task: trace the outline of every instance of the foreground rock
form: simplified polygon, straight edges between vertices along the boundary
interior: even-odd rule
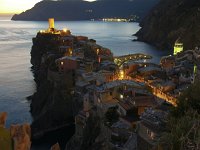
[[[7,113],[5,112],[1,113],[0,114],[0,127],[3,127],[4,129],[5,125],[7,116]]]
[[[0,113],[0,148],[2,150],[30,150],[31,146],[31,139],[30,141],[31,133],[31,129],[29,124],[17,125],[11,125],[10,130],[5,128],[5,125],[7,114],[6,112],[2,112],[4,113]]]

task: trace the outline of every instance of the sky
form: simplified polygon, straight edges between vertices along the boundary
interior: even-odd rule
[[[24,11],[33,7],[37,2],[42,1],[40,0],[0,0],[0,14],[9,14],[20,13]],[[89,1],[95,1],[93,0],[86,0]]]

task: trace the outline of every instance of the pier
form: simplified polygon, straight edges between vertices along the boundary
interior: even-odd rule
[[[137,54],[131,54],[120,56],[118,56],[114,57],[114,60],[115,64],[116,64],[120,67],[125,63],[129,61],[134,61],[143,60],[152,59],[153,57],[151,55],[139,53],[135,53]]]

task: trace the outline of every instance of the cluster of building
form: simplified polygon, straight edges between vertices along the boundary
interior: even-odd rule
[[[166,119],[169,112],[169,107],[176,106],[177,99],[181,92],[185,90],[199,75],[199,65],[200,49],[191,50],[182,52],[183,44],[176,40],[173,56],[167,56],[162,58],[159,65],[149,62],[152,56],[141,54],[128,55],[115,58],[109,49],[103,47],[97,44],[95,40],[88,39],[88,37],[72,35],[69,30],[56,30],[54,27],[54,22],[52,18],[49,21],[49,29],[38,33],[38,36],[55,36],[56,51],[47,51],[42,60],[41,64],[44,65],[48,62],[53,59],[54,63],[49,66],[48,73],[48,80],[65,93],[69,93],[79,98],[83,103],[83,109],[76,115],[75,120],[76,131],[74,136],[81,140],[84,136],[84,130],[87,125],[88,118],[93,114],[100,116],[102,120],[107,120],[101,124],[102,132],[105,132],[106,137],[110,146],[119,149],[145,149],[156,148],[158,140],[163,132],[165,131]],[[118,116],[114,122],[107,117],[108,111]]]

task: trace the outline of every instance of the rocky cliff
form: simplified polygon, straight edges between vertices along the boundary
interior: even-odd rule
[[[200,45],[200,1],[198,0],[161,0],[154,8],[143,20],[140,25],[142,27],[136,35],[138,36],[138,40],[147,42],[161,49],[172,49],[173,46],[176,39],[180,37],[184,44],[184,48],[187,49],[191,49],[195,47]]]
[[[69,90],[67,85],[64,87],[60,84],[56,86],[54,84],[52,81],[48,80],[48,72],[51,66],[52,71],[55,63],[55,59],[60,57],[60,54],[56,53],[58,50],[58,44],[55,39],[57,35],[53,35],[49,34],[47,36],[39,34],[33,40],[33,44],[31,52],[31,60],[33,72],[37,86],[36,93],[32,96],[31,103],[31,113],[33,117],[33,122],[31,126],[32,132],[32,139],[38,139],[47,133],[67,126],[73,124],[75,115],[80,110],[81,104],[76,96],[71,94]],[[48,58],[44,59],[44,58],[48,53]]]
[[[134,18],[135,15],[141,17],[139,18],[143,18],[146,14],[159,0],[99,0],[94,2],[90,2],[79,0],[67,0],[55,1],[45,0],[47,1],[42,1],[36,4],[33,8],[22,13],[18,15],[14,15],[11,20],[42,20],[46,20],[52,17],[57,19],[55,20],[65,20],[63,21],[72,20],[83,20],[98,19],[114,17],[123,17],[127,18],[129,17]]]
[[[104,122],[103,118],[96,113],[96,111],[92,111],[91,113],[90,111],[90,116],[85,123],[84,128],[81,129],[82,134],[81,136],[76,133],[81,131],[77,131],[77,128],[74,135],[68,142],[66,146],[65,150],[109,150],[113,148],[109,142],[110,138],[111,132],[108,128],[109,127],[104,126]]]
[[[0,111],[0,149],[3,150],[30,150],[31,144],[30,138],[31,136],[31,130],[30,125],[25,123],[26,124],[20,125],[19,124],[11,125],[11,127],[9,129],[5,128],[5,125],[7,117],[7,113],[5,112],[1,113]]]

